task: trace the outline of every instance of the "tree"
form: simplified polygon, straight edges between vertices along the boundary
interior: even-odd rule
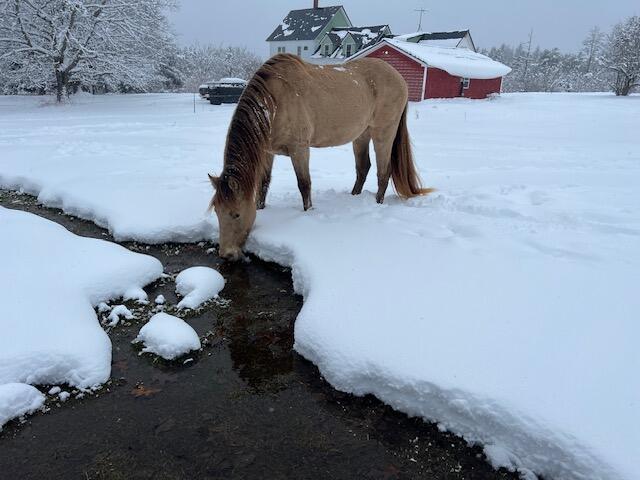
[[[245,48],[237,47],[225,47],[210,45],[202,46],[197,44],[184,49],[184,86],[189,91],[197,91],[199,85],[211,80],[216,80],[222,77],[239,77],[245,79],[250,79],[263,62],[259,57]]]
[[[625,96],[629,94],[633,88],[640,86],[640,16],[634,16],[616,25],[609,36],[607,50],[607,66],[613,73],[613,78],[612,87],[617,96]]]
[[[173,38],[165,16],[166,8],[173,6],[173,0],[0,0],[0,67],[4,82],[17,90],[36,91],[55,91],[57,101],[62,101],[71,89],[86,86],[101,86],[113,89],[144,89],[149,84],[159,80],[163,52],[173,44]]]

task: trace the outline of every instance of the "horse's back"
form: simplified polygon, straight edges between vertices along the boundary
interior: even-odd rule
[[[354,60],[344,64],[328,65],[309,64],[290,54],[280,54],[270,59],[276,73],[271,76],[270,89],[278,106],[274,131],[277,143],[287,144],[293,138],[317,147],[345,144],[356,138],[369,127],[375,117],[395,117],[403,111],[408,96],[406,82],[392,66],[382,60],[369,58]]]

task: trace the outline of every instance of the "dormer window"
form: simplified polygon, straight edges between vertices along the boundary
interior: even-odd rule
[[[327,57],[329,56],[329,47],[330,46],[326,45],[324,47],[324,56]]]
[[[346,47],[346,55],[347,57],[351,56],[352,52],[352,45],[350,44],[349,43]]]

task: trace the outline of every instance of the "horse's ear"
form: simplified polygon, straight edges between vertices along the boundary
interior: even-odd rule
[[[213,176],[210,174],[208,174],[209,179],[213,187],[213,188],[217,190],[219,187],[220,177]]]
[[[239,194],[240,192],[240,184],[235,178],[231,177],[230,179],[229,177],[228,183],[230,188],[235,194]]]

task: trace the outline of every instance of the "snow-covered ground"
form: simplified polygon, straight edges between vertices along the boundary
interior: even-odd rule
[[[532,470],[554,479],[633,479],[640,468],[640,354],[637,347],[640,273],[640,141],[640,97],[618,98],[608,95],[534,94],[506,95],[494,101],[438,100],[410,106],[410,126],[416,157],[426,185],[439,188],[436,194],[402,203],[390,193],[384,206],[376,205],[374,170],[361,197],[349,196],[355,175],[350,145],[311,152],[314,210],[304,213],[289,160],[277,158],[267,209],[259,213],[248,247],[259,256],[292,266],[295,286],[306,299],[295,326],[295,349],[318,365],[324,376],[337,388],[359,394],[371,393],[400,410],[432,420],[474,442],[481,442],[493,462]],[[193,97],[180,95],[82,97],[63,107],[41,106],[38,98],[0,97],[0,185],[38,194],[42,202],[106,225],[117,238],[151,242],[199,240],[216,236],[215,218],[205,213],[212,192],[206,172],[220,172],[224,139],[233,106],[214,107],[202,101],[193,113]]]
[[[78,237],[57,224],[34,215],[0,207],[0,406],[0,426],[15,415],[7,413],[13,411],[20,415],[34,409],[33,405],[40,401],[39,392],[28,385],[18,386],[16,382],[32,384],[68,384],[75,387],[88,388],[104,383],[109,377],[111,366],[111,342],[99,324],[93,307],[106,300],[122,296],[138,296],[143,286],[156,279],[162,272],[162,265],[155,258],[133,253],[118,245],[100,240]]]

